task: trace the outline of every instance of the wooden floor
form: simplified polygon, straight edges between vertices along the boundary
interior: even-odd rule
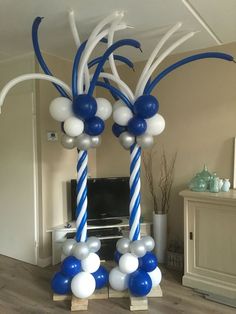
[[[66,301],[62,302],[53,302],[50,287],[50,279],[56,268],[50,267],[42,269],[37,267],[5,257],[0,255],[0,314],[5,314],[20,313],[25,314],[58,313],[69,313],[70,304]],[[200,295],[190,289],[186,288],[181,285],[181,277],[169,271],[163,270],[164,278],[161,285],[164,293],[163,298],[153,299],[149,300],[149,311],[146,313],[165,314],[163,313],[172,314],[184,313],[189,314],[225,314],[236,314],[236,309],[206,300]],[[116,314],[131,313],[128,309],[128,299],[111,299],[107,300],[93,300],[89,301],[89,310],[85,313],[107,314]],[[132,312],[135,313],[143,313],[145,312]]]

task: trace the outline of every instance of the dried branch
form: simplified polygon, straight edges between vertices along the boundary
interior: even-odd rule
[[[152,150],[143,154],[143,162],[145,173],[146,178],[149,186],[150,193],[153,199],[154,208],[154,212],[163,214],[168,212],[170,206],[169,201],[170,201],[170,197],[174,176],[174,169],[177,156],[176,152],[169,162],[168,162],[164,148],[162,151],[160,165],[160,175],[159,180],[157,186],[155,186],[154,178],[153,173],[153,160],[157,152],[153,148]]]

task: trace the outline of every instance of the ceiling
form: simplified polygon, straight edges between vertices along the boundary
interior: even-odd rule
[[[202,48],[216,46],[217,42],[190,12],[184,4],[184,0],[64,0],[0,0],[0,60],[9,59],[9,58],[28,53],[32,51],[31,36],[31,28],[32,22],[36,16],[44,16],[45,18],[42,22],[40,28],[40,45],[42,50],[55,55],[68,59],[73,59],[75,52],[75,48],[68,21],[68,10],[73,9],[75,13],[76,21],[80,36],[82,40],[87,38],[91,31],[100,20],[111,13],[116,10],[125,10],[125,16],[124,21],[128,24],[134,26],[134,28],[121,31],[116,33],[115,39],[126,38],[134,38],[141,41],[143,52],[142,54],[135,50],[125,49],[125,55],[135,61],[147,58],[162,35],[172,26],[179,21],[183,21],[183,26],[175,35],[172,40],[175,40],[190,31],[201,31],[181,46],[177,51],[187,51]],[[189,0],[188,2],[205,22],[216,36],[222,44],[236,41],[236,0]]]

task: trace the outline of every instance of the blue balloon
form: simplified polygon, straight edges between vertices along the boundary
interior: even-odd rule
[[[115,136],[118,137],[120,136],[120,134],[126,131],[126,127],[124,126],[120,126],[119,124],[115,123],[112,125],[112,131]]]
[[[85,122],[85,133],[92,136],[96,136],[101,134],[104,130],[105,126],[104,121],[100,118],[96,116],[86,121]]]
[[[86,120],[91,118],[95,116],[97,109],[97,103],[94,97],[90,96],[86,94],[82,94],[77,96],[73,99],[73,104],[72,106],[74,114],[79,118]]]
[[[65,295],[63,294],[67,294],[71,292],[71,278],[68,277],[64,275],[60,272],[57,272],[53,277],[51,281],[51,287],[54,293]]]
[[[73,256],[67,256],[63,261],[61,265],[61,271],[64,275],[69,277],[71,278],[73,277],[81,271],[81,264],[80,260],[79,260]]]
[[[150,291],[152,287],[152,281],[149,275],[144,270],[140,269],[138,269],[138,270],[132,273],[131,274],[129,280],[128,286],[130,291],[132,295],[139,297],[142,297],[147,295]]]
[[[114,253],[114,259],[117,264],[119,263],[119,260],[122,255],[117,249]]]
[[[144,119],[140,117],[135,116],[129,120],[127,130],[128,128],[128,132],[135,136],[138,136],[144,134],[147,128],[147,124],[145,120],[146,119]]]
[[[98,270],[96,272],[92,273],[92,275],[94,278],[96,282],[96,289],[100,289],[107,285],[109,276],[108,273],[108,271],[102,266],[100,266]]]
[[[147,272],[151,272],[152,271],[158,266],[158,262],[157,258],[153,253],[149,252],[147,252],[143,257],[139,258],[139,265],[141,269]]]
[[[158,112],[159,106],[158,100],[153,96],[151,95],[142,95],[135,101],[134,106],[134,112],[139,116],[145,119],[151,118],[152,117]]]

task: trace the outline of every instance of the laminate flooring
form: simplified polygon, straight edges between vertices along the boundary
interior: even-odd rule
[[[70,301],[52,302],[52,294],[50,288],[50,280],[57,267],[53,267],[41,268],[34,266],[0,255],[0,314],[12,314],[16,313],[29,314],[49,314],[53,313],[60,314],[70,313]],[[204,297],[192,290],[181,285],[181,276],[162,268],[163,274],[163,279],[161,285],[163,292],[163,298],[157,298],[149,299],[149,311],[132,312],[134,313],[169,314],[177,314],[181,313],[192,314],[236,314],[236,309],[204,299]],[[107,300],[89,300],[89,307],[87,312],[82,312],[88,314],[92,313],[97,314],[117,314],[132,313],[128,310],[129,306],[129,299],[109,299]]]

